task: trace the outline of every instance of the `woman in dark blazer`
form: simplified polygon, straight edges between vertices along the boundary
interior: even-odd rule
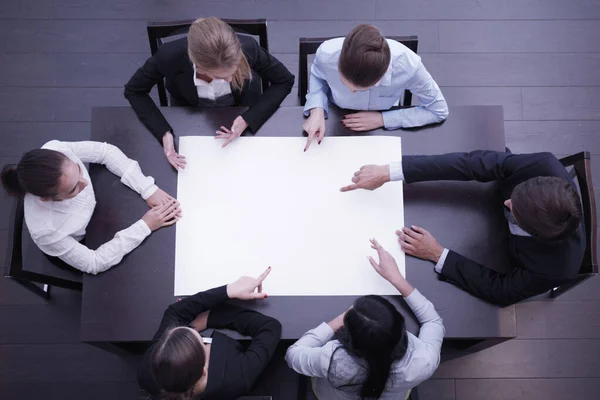
[[[150,97],[149,92],[161,79],[166,78],[166,86],[174,105],[204,108],[219,106],[249,106],[248,110],[244,112],[233,121],[231,128],[222,127],[217,132],[217,138],[225,139],[223,147],[239,136],[248,128],[255,133],[276,110],[291,91],[294,83],[294,77],[284,65],[266,51],[252,37],[236,34],[228,24],[217,18],[200,18],[191,25],[187,37],[164,44],[133,76],[125,86],[125,96],[142,122],[163,145],[168,161],[176,168],[185,168],[185,158],[175,151],[173,129]],[[271,83],[266,91],[261,93],[262,86],[258,77]]]
[[[164,314],[159,328],[145,354],[138,372],[138,383],[155,399],[183,400],[198,397],[204,399],[234,399],[248,393],[274,354],[281,335],[281,326],[278,321],[257,312],[224,303],[230,298],[247,299],[263,299],[268,296],[262,292],[262,283],[270,271],[270,266],[259,278],[243,277],[228,285],[201,292],[170,305]],[[202,337],[198,332],[208,328],[225,328],[235,330],[244,335],[253,337],[250,344],[245,348],[235,340],[219,332],[213,332],[212,337]]]

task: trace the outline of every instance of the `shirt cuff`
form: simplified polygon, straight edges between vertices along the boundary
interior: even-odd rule
[[[384,128],[388,130],[392,130],[397,129],[402,127],[401,119],[398,116],[398,115],[397,111],[401,111],[399,110],[393,110],[389,111],[384,111],[383,110],[382,115],[384,126]]]
[[[308,93],[306,97],[306,102],[304,108],[304,115],[309,117],[310,111],[314,108],[322,108],[324,111],[324,118],[327,119],[328,117],[328,102],[327,95],[320,93]]]
[[[146,200],[150,197],[158,190],[158,186],[156,184],[152,184],[146,188],[142,190],[141,195],[144,200]],[[154,181],[155,180],[151,177],[147,177],[153,180],[151,181]]]
[[[389,164],[390,181],[395,181],[404,180],[403,170],[402,166],[402,162],[401,161],[399,162],[394,162]]]
[[[137,230],[138,230],[145,235],[143,236],[146,237],[150,235],[152,231],[151,230],[143,219],[141,219],[136,222],[136,223],[132,225]]]
[[[325,343],[329,341],[333,338],[335,333],[333,330],[327,323],[323,322],[319,326],[312,330],[313,334],[319,338],[323,343]]]
[[[444,248],[443,252],[434,268],[437,273],[441,274],[445,261],[449,252],[450,251],[446,248]]]
[[[404,299],[411,309],[411,310],[415,309],[419,307],[424,303],[428,301],[419,291],[419,290],[415,288],[411,294],[405,297],[404,298]]]

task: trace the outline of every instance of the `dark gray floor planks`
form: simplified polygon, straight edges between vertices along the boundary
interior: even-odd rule
[[[422,61],[440,85],[450,105],[503,104],[508,145],[515,152],[551,151],[559,156],[586,150],[591,152],[596,195],[600,200],[600,94],[600,43],[600,3],[596,0],[458,0],[451,2],[439,0],[253,0],[183,0],[161,1],[133,0],[16,0],[0,2],[0,129],[0,164],[17,161],[22,153],[51,139],[80,140],[88,139],[91,106],[128,105],[122,94],[124,83],[150,54],[145,26],[148,21],[186,19],[213,15],[229,18],[268,18],[270,49],[297,76],[299,37],[342,36],[359,23],[375,23],[388,35],[418,35]],[[600,389],[600,330],[596,306],[600,297],[600,277],[595,277],[555,300],[526,302],[517,306],[518,339],[472,355],[443,363],[434,378],[420,386],[421,400],[540,399],[586,398]],[[8,279],[0,280],[0,396],[4,399],[121,399],[138,397],[134,360],[120,358],[78,342],[79,294],[56,288],[56,299],[47,303]],[[281,360],[271,366],[260,390],[268,390],[269,379],[279,383],[271,392],[276,400],[294,397],[296,380]],[[0,195],[0,259],[5,260],[11,200],[1,191]],[[296,87],[282,105],[299,105]]]
[[[537,400],[560,399],[595,399],[600,390],[600,378],[570,378],[566,379],[462,379],[456,380],[456,400],[474,400],[478,399],[495,400]]]

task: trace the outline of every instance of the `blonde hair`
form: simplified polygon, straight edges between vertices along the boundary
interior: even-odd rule
[[[252,73],[250,67],[241,47],[239,39],[231,27],[221,19],[213,17],[208,18],[200,18],[193,22],[188,33],[188,54],[191,61],[201,70],[213,70],[221,68],[231,68],[237,65],[237,69],[232,78],[231,86],[236,90],[241,90],[244,84],[245,80],[252,80]]]

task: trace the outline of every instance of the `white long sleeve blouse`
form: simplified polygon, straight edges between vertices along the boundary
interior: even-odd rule
[[[154,183],[154,179],[142,174],[139,164],[134,160],[130,159],[118,148],[107,143],[89,141],[73,142],[63,142],[54,140],[45,144],[42,148],[58,151],[80,166],[84,177],[89,183],[82,191],[72,198],[60,201],[44,201],[39,197],[27,193],[24,200],[24,211],[25,221],[33,240],[44,253],[58,258],[75,268],[87,273],[95,274],[102,272],[119,263],[124,256],[141,244],[151,231],[145,222],[141,219],[129,227],[116,233],[113,239],[105,243],[95,250],[90,249],[79,242],[85,235],[87,226],[92,216],[96,203],[94,189],[88,172],[83,163],[97,163],[105,165],[110,171],[121,178],[121,182],[141,195],[144,200],[154,194],[158,188]]]

